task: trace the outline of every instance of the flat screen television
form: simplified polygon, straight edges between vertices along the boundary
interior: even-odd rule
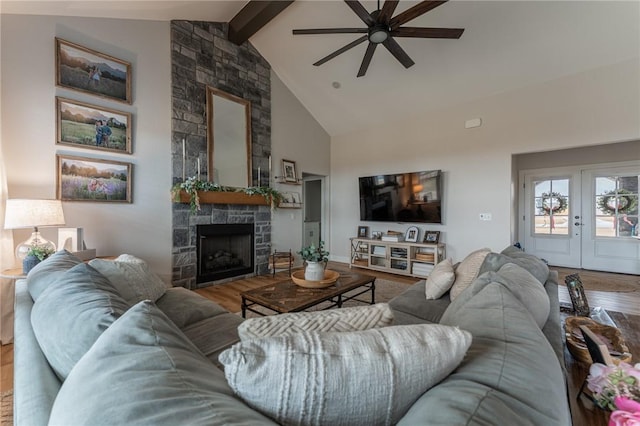
[[[442,174],[440,170],[424,171],[359,177],[360,217],[360,221],[400,222],[442,223]]]

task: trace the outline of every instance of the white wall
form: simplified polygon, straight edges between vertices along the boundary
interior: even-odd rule
[[[444,170],[444,223],[440,225],[423,224],[418,228],[442,231],[441,238],[447,245],[447,255],[458,261],[476,248],[487,247],[498,251],[511,243],[513,194],[512,181],[512,154],[544,151],[640,139],[640,61],[635,59],[469,103],[395,123],[388,123],[360,132],[333,137],[331,144],[332,213],[331,242],[330,250],[334,259],[347,261],[349,250],[348,236],[355,236],[358,224],[369,225],[371,230],[404,230],[410,225],[378,222],[360,223],[358,209],[358,177],[375,174],[436,169]],[[473,129],[464,129],[465,119],[482,117],[483,126]],[[480,212],[492,213],[493,221],[479,221]]]
[[[86,246],[97,249],[98,255],[134,254],[148,261],[154,271],[168,281],[171,273],[171,200],[169,194],[171,183],[170,147],[171,101],[169,22],[44,16],[1,15],[1,98],[2,144],[8,180],[10,198],[56,198],[56,152],[133,163],[133,204],[65,202],[63,206],[67,227],[84,227]],[[132,63],[133,104],[129,105],[106,100],[55,86],[54,37],[59,37]],[[122,155],[55,145],[55,95],[133,113],[133,155]],[[56,230],[45,229],[43,234],[57,243]],[[16,242],[26,239],[25,231],[14,231]]]
[[[296,161],[296,171],[300,177],[302,173],[323,176],[330,175],[330,137],[297,99],[272,70],[271,76],[272,100],[272,128],[271,132],[272,148],[272,176],[282,176],[281,163],[282,158]],[[299,251],[302,245],[303,221],[303,209],[281,209],[275,211],[272,216],[272,249]],[[330,190],[329,185],[329,179],[325,179],[325,194],[327,198],[324,204],[326,221],[323,225],[323,229],[329,229],[330,207],[328,195]],[[302,186],[275,184],[275,188],[284,192],[302,192]],[[329,243],[329,234],[325,234],[326,243]],[[298,255],[296,263],[301,263]]]

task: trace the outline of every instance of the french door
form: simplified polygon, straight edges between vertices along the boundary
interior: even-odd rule
[[[640,178],[640,163],[620,166],[551,169],[523,172],[520,177],[522,192],[520,205],[522,224],[519,237],[524,243],[525,250],[546,260],[552,265],[623,273],[640,274],[640,240],[638,236],[638,190]]]

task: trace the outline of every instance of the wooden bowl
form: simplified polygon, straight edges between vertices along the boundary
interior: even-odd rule
[[[323,288],[328,287],[332,285],[336,282],[340,275],[338,272],[330,270],[325,270],[324,279],[319,281],[310,281],[304,279],[304,270],[299,270],[292,273],[291,276],[292,281],[299,286],[307,288]]]
[[[592,364],[591,357],[585,344],[579,326],[585,325],[605,342],[609,348],[611,357],[616,365],[622,361],[628,363],[632,360],[632,356],[619,330],[614,327],[603,325],[587,317],[570,317],[565,320],[565,334],[567,346],[570,352],[577,361],[587,364]]]

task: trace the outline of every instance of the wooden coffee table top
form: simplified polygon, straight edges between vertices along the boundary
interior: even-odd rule
[[[327,300],[331,299],[362,286],[375,282],[376,277],[351,271],[337,270],[341,275],[334,285],[324,288],[313,289],[301,287],[295,284],[291,279],[285,280],[241,293],[241,298],[251,301],[280,313],[295,312],[303,310]]]

